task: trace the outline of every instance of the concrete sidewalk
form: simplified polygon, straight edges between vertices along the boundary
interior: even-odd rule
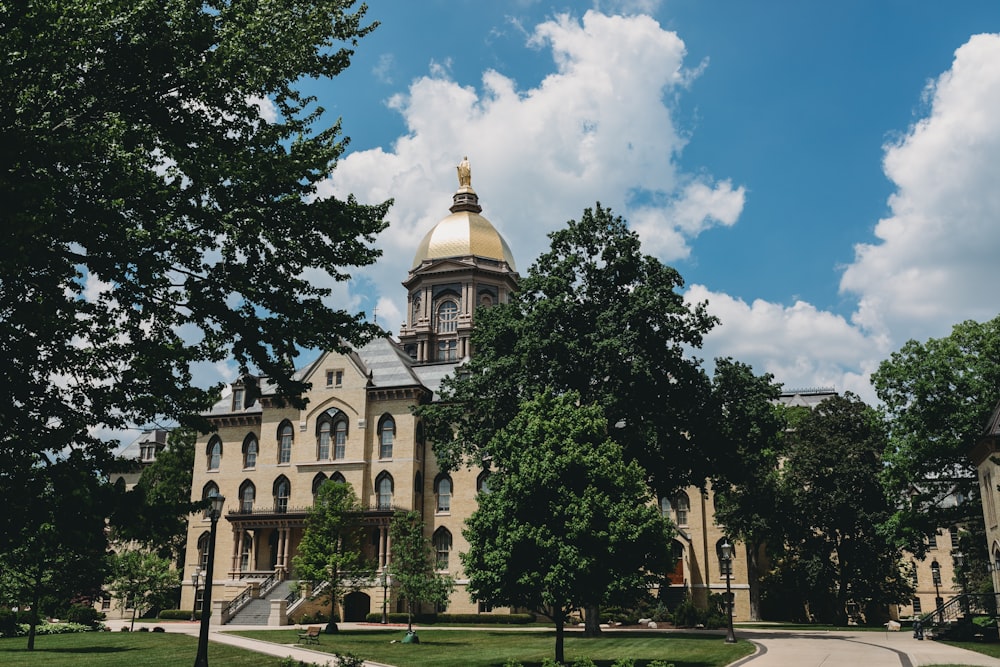
[[[1000,660],[931,640],[916,641],[910,632],[862,632],[769,630],[763,629],[743,630],[737,629],[737,637],[752,641],[758,648],[758,652],[735,663],[731,667],[746,665],[750,667],[824,667],[844,666],[865,667],[917,667],[929,665],[954,665],[984,667],[1000,667]]]

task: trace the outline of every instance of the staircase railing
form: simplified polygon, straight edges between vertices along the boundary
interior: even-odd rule
[[[244,590],[224,607],[222,613],[222,622],[226,623],[244,607],[254,599],[253,594],[253,586],[248,585]]]
[[[283,570],[279,569],[266,578],[259,586],[258,597],[262,598],[283,581]]]
[[[996,617],[998,608],[1000,608],[1000,594],[992,593],[967,593],[953,597],[939,606],[934,610],[918,617],[922,624],[926,627],[938,627],[945,626],[972,615],[983,615]]]

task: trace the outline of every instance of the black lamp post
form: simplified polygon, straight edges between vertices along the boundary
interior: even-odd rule
[[[190,620],[193,621],[197,620],[197,605],[201,571],[197,567],[192,574],[191,579],[194,590],[194,593],[192,607],[192,614]]]
[[[382,615],[381,624],[387,624],[387,595],[388,585],[387,566],[383,565],[381,575],[381,582],[383,590],[382,611]]]
[[[209,540],[207,566],[204,574],[205,578],[205,583],[197,654],[194,667],[208,667],[208,659],[207,654],[209,623],[211,615],[211,603],[216,535],[218,521],[221,515],[225,499],[224,495],[211,495],[211,506],[209,510],[209,517],[211,521],[211,527]]]
[[[959,579],[961,597],[961,607],[964,614],[968,614],[968,602],[964,566],[964,554],[958,551],[952,553],[953,564]]]
[[[940,565],[935,559],[931,564],[932,579],[935,587],[936,598],[935,601],[935,607],[938,612],[938,620],[940,623],[942,619],[940,609],[943,601],[940,595],[940,586],[941,580]]]
[[[724,566],[726,581],[727,630],[727,634],[725,640],[726,643],[735,643],[736,639],[734,634],[733,623],[733,610],[734,600],[730,582],[732,572],[733,548],[726,538],[720,547],[721,553],[721,560]]]

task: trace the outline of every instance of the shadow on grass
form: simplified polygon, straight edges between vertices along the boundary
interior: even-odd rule
[[[2,656],[8,653],[27,654],[31,655],[36,654],[83,654],[87,655],[98,654],[112,654],[121,653],[138,650],[138,649],[131,647],[101,646],[95,646],[91,647],[39,648],[30,651],[26,648],[5,648],[0,651],[0,662],[2,662]]]

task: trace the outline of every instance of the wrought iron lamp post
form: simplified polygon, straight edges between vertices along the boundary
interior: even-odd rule
[[[940,595],[940,588],[941,578],[940,565],[935,559],[931,564],[932,577],[935,588],[935,592],[936,596],[935,601],[935,606],[938,616],[938,622],[942,621],[941,611],[940,610],[943,601]]]
[[[730,582],[732,571],[733,549],[727,538],[720,547],[721,553],[721,560],[724,566],[726,581],[727,630],[725,641],[727,643],[735,643],[736,639],[734,634],[733,623],[733,610],[734,600]]]
[[[211,506],[208,513],[211,521],[211,527],[209,540],[207,566],[204,573],[205,579],[204,591],[197,654],[194,667],[208,667],[208,659],[207,655],[209,624],[211,613],[211,602],[217,526],[225,501],[225,497],[221,495],[212,495],[211,500]]]
[[[387,616],[387,597],[388,583],[387,566],[383,565],[381,573],[381,582],[383,590],[382,611],[382,616],[381,623],[386,625],[388,621]]]
[[[191,576],[192,586],[193,584],[194,592],[192,607],[192,614],[190,620],[193,621],[197,620],[197,607],[198,595],[201,573],[200,569],[196,567]]]
[[[969,610],[968,607],[969,601],[967,596],[965,571],[964,568],[964,554],[958,551],[952,553],[953,564],[959,581],[961,596],[961,606],[963,614],[968,614]]]

